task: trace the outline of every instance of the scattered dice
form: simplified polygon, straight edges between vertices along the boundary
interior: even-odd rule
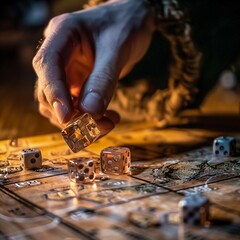
[[[31,148],[27,149],[22,149],[21,152],[20,160],[21,162],[21,166],[25,169],[32,169],[41,168],[42,164],[42,158],[41,151],[38,149],[34,148]]]
[[[82,157],[78,158],[72,159],[68,161],[68,172],[70,180],[77,183],[84,183],[93,182],[95,178],[94,163],[94,162],[92,159],[88,158],[80,158]]]
[[[130,151],[128,148],[124,147],[109,147],[102,150],[100,155],[101,165],[102,172],[108,174],[120,175],[130,173],[131,159]]]
[[[180,218],[182,222],[182,223],[192,225],[200,225],[204,226],[208,222],[209,216],[209,200],[205,197],[199,194],[190,194],[180,201],[179,205],[180,209]]]
[[[100,135],[100,131],[98,128],[96,123],[90,115],[90,114],[86,113],[79,118],[73,122],[67,125],[62,131],[62,135],[64,139],[72,151],[76,153],[89,145],[97,139]]]
[[[213,143],[213,153],[214,155],[223,157],[224,156],[234,156],[236,153],[236,139],[233,137],[227,136],[229,137],[223,137],[223,136],[215,139]]]

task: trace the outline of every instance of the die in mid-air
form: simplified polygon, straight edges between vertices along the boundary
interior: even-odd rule
[[[233,137],[229,137],[231,136],[225,137],[221,136],[221,137],[216,138],[213,143],[213,153],[214,155],[223,157],[224,156],[234,156],[236,153],[236,139]]]
[[[77,152],[81,150],[89,145],[97,139],[100,135],[100,131],[98,128],[96,123],[90,115],[90,114],[86,113],[80,117],[76,120],[67,125],[62,131],[62,135],[65,141],[73,152]]]
[[[39,149],[35,148],[30,148],[28,149],[23,149],[22,148],[20,157],[21,165],[24,169],[31,169],[40,168],[42,165],[42,158],[41,151]]]
[[[180,218],[183,224],[196,225],[201,226],[199,225],[205,226],[209,219],[209,204],[210,206],[209,200],[205,197],[199,194],[191,194],[187,196],[184,199],[179,202],[180,212]]]
[[[95,178],[94,163],[93,159],[80,157],[79,158],[75,158],[68,161],[68,174],[71,181],[78,183],[84,183],[93,182]]]
[[[102,172],[108,174],[120,175],[130,173],[131,161],[131,156],[129,148],[123,147],[109,147],[102,150],[100,155],[101,165]]]

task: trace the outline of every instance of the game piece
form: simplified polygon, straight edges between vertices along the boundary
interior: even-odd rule
[[[214,155],[223,157],[224,156],[234,156],[236,153],[236,140],[235,138],[230,136],[226,137],[221,136],[221,137],[216,138],[213,143],[213,153]]]
[[[0,185],[8,182],[7,174],[8,176],[7,172],[6,174],[0,174]]]
[[[21,166],[25,169],[33,169],[40,168],[42,165],[42,158],[41,151],[39,149],[35,148],[30,148],[28,149],[22,149],[20,158],[21,164]]]
[[[100,155],[101,163],[101,168],[103,173],[110,174],[120,175],[130,173],[131,159],[130,151],[128,148],[124,147],[109,147],[102,150]]]
[[[20,172],[24,169],[23,168],[22,166],[7,166],[6,168],[0,169],[0,174],[11,174],[15,173]]]
[[[75,197],[75,193],[70,189],[65,189],[67,190],[59,191],[55,191],[47,193],[45,196],[47,200],[55,200],[62,201],[73,198]]]
[[[69,215],[72,219],[77,220],[81,219],[82,218],[89,218],[87,217],[95,215],[95,210],[93,209],[88,208],[84,207],[82,207],[78,208],[78,209],[71,212],[69,212]]]
[[[19,182],[14,184],[16,188],[21,188],[31,186],[39,185],[43,183],[44,182],[41,182],[37,180],[29,180],[31,181],[27,181]]]
[[[151,211],[147,210],[140,210],[130,211],[128,214],[128,221],[138,227],[143,228],[155,227],[160,225],[160,220],[158,215]]]
[[[68,161],[68,172],[70,180],[77,183],[84,183],[93,182],[95,178],[94,163],[94,162],[92,159],[88,158],[80,158],[82,157],[78,158],[72,159]]]
[[[209,200],[205,197],[199,194],[191,194],[187,196],[184,199],[179,202],[180,212],[180,218],[182,222],[182,223],[192,225],[200,225],[205,226],[209,218]]]
[[[86,113],[76,120],[67,125],[62,131],[62,135],[65,141],[68,145],[71,150],[76,153],[77,152],[88,146],[95,141],[100,135],[100,131],[98,128],[96,123],[90,115],[90,114]]]

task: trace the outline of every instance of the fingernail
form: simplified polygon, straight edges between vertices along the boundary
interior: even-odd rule
[[[98,93],[94,92],[89,92],[85,97],[82,103],[83,106],[86,111],[94,115],[95,114],[97,114],[102,115],[104,111],[106,106],[105,101]]]
[[[68,113],[68,109],[65,105],[58,101],[56,101],[53,103],[53,107],[56,114],[57,119],[61,125],[62,124],[63,124],[66,117]]]

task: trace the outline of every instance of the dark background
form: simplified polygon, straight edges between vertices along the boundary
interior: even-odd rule
[[[60,0],[8,0],[1,1],[0,16],[0,139],[2,139],[54,132],[59,130],[53,126],[43,117],[38,112],[38,105],[33,96],[34,88],[36,77],[31,63],[36,51],[36,47],[45,27],[50,19],[55,16],[65,12],[69,12],[81,9],[82,5],[85,1],[78,1],[72,0],[68,1]]]

